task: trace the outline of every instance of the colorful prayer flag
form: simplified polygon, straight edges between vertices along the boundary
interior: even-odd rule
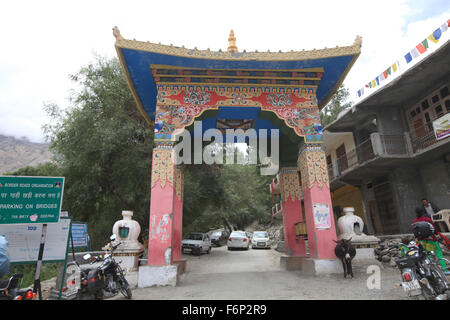
[[[397,63],[393,63],[395,64],[392,64],[392,68],[395,73],[397,70]]]
[[[386,78],[387,76],[387,75],[391,75],[392,66],[391,68],[391,66],[385,71],[386,73]]]
[[[442,32],[446,32],[448,29],[448,22],[446,23],[444,23],[440,28]]]
[[[425,39],[422,41],[422,44],[426,50],[427,49],[429,48],[427,39]]]
[[[369,85],[371,84],[366,84],[365,87],[369,88],[370,86]]]
[[[437,43],[439,41],[435,39],[433,34],[431,34],[426,38],[432,41],[433,43]]]
[[[412,57],[410,52],[408,52],[404,57],[407,63],[410,63],[412,61]]]
[[[422,43],[419,43],[416,47],[416,49],[421,53],[419,54],[424,54],[422,53],[426,52],[426,48],[424,47]]]
[[[414,59],[418,57],[419,57],[420,54],[419,53],[417,49],[415,48],[413,48],[410,52],[413,58]]]
[[[383,73],[379,75],[379,80],[381,81],[385,80],[384,71]]]
[[[384,78],[386,79],[388,76],[387,71],[386,69],[383,73]]]
[[[442,32],[440,28],[436,29],[433,33],[433,35],[436,40],[439,40],[442,34]]]
[[[358,90],[357,94],[358,92],[358,97],[361,97],[364,93],[364,88],[362,88],[359,90]]]
[[[377,78],[375,79],[378,86],[379,84],[379,77],[375,77]]]
[[[373,88],[376,87],[376,81],[374,80],[372,80],[371,84],[372,82],[372,86]]]

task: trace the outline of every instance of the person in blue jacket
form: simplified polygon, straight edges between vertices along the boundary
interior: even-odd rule
[[[7,253],[8,242],[5,236],[4,235],[0,235],[0,278],[4,276],[5,274],[9,274],[10,266],[10,261],[9,257]]]

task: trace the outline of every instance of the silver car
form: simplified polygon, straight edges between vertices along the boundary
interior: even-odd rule
[[[236,248],[240,248],[248,250],[248,249],[250,245],[250,238],[246,232],[242,231],[233,231],[228,238],[227,244],[228,250],[230,250]]]
[[[253,232],[253,237],[251,241],[252,247],[253,249],[258,248],[270,248],[271,243],[270,241],[269,234],[265,231],[257,231]]]
[[[199,255],[204,252],[205,252],[209,254],[211,250],[211,242],[208,234],[204,233],[195,232],[191,232],[186,238],[182,240],[182,253],[191,252],[192,254]]]

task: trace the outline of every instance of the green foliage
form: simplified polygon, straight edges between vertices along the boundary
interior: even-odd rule
[[[349,90],[343,86],[340,86],[336,93],[328,104],[321,110],[320,117],[323,129],[329,124],[335,120],[336,120],[340,112],[344,111],[352,106],[352,101],[347,102],[350,95]]]
[[[22,273],[23,275],[21,286],[22,288],[33,287],[36,270],[36,264],[17,264],[15,265],[11,265],[10,270],[8,277],[4,275],[3,280],[15,274]],[[40,277],[40,282],[45,281],[57,277],[58,269],[58,263],[43,263],[41,268]]]
[[[62,111],[58,106],[51,104],[45,106],[47,112],[54,120],[44,128],[50,143],[50,147],[62,169],[62,174],[65,178],[65,191],[63,201],[63,210],[69,211],[74,220],[88,222],[88,227],[93,243],[93,248],[99,248],[106,243],[112,231],[112,226],[115,221],[120,219],[122,210],[134,210],[134,218],[143,226],[148,225],[148,216],[150,192],[151,157],[153,146],[153,127],[144,121],[129,90],[118,59],[108,60],[97,56],[95,63],[82,68],[70,78],[81,88],[71,96],[72,108]]]
[[[23,176],[52,176],[56,177],[61,176],[62,172],[62,168],[57,165],[58,164],[48,162],[47,163],[43,163],[36,166],[37,167],[28,166],[24,168],[18,169],[18,170],[14,172],[7,173],[4,175]]]
[[[212,175],[208,171],[202,179],[201,175],[204,171],[198,166],[193,166],[200,171],[197,173],[190,171],[186,171],[185,188],[185,197],[184,208],[193,206],[188,214],[184,214],[183,220],[183,228],[184,234],[194,231],[203,232],[222,227],[235,230],[243,230],[250,224],[256,220],[260,222],[266,222],[270,218],[269,213],[272,205],[268,185],[273,177],[260,175],[259,168],[255,165],[225,164],[217,167],[217,171]],[[196,177],[200,177],[200,180],[194,180],[191,175],[194,173]],[[200,205],[197,212],[193,207]]]

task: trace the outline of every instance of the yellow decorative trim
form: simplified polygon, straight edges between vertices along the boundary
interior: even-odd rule
[[[307,187],[311,189],[316,181],[318,184],[319,188],[322,188],[324,184],[329,188],[329,179],[327,167],[326,162],[326,156],[324,151],[318,150],[309,150],[307,149],[302,152],[299,157],[298,162],[298,166],[301,173],[302,185]]]
[[[178,199],[182,201],[183,199],[183,193],[184,177],[183,172],[181,168],[176,168],[175,171],[175,192]]]
[[[215,51],[207,50],[189,49],[182,47],[164,45],[134,40],[129,40],[122,38],[117,38],[115,44],[116,48],[120,48],[151,52],[175,56],[193,58],[223,60],[238,60],[242,61],[253,60],[280,61],[317,59],[353,55],[360,55],[360,45],[356,43],[350,46],[309,50],[284,52],[241,52]]]
[[[283,168],[280,174],[281,190],[281,194],[284,201],[288,201],[290,197],[292,201],[301,200],[301,190],[299,178],[297,168]]]
[[[239,85],[243,87],[278,87],[299,88],[313,88],[317,89],[319,85],[299,85],[277,84],[255,84],[239,83],[238,85]],[[168,85],[179,85],[194,86],[198,85],[197,83],[185,82],[160,82],[157,84]],[[220,83],[220,85],[216,83],[209,82],[207,83],[202,83],[202,85],[207,86],[211,86],[213,85],[217,86],[221,86],[236,87],[237,83]]]
[[[255,71],[278,72],[295,72],[299,73],[314,72],[319,72],[323,73],[325,68],[321,67],[316,67],[314,68],[292,69],[238,69],[239,71],[248,72]],[[151,64],[149,69],[163,69],[190,70],[205,70],[205,68],[200,68],[181,66],[168,65],[156,64]],[[223,69],[217,68],[219,69],[213,68],[215,69],[208,69],[206,70],[223,71],[230,71],[230,69]]]
[[[160,149],[157,148],[153,149],[152,166],[152,170],[151,183],[152,189],[156,184],[159,179],[160,181],[161,187],[164,188],[167,181],[173,188],[174,172],[174,150],[170,149]]]

